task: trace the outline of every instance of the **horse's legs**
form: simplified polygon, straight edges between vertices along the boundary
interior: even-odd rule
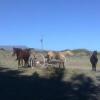
[[[18,69],[20,65],[20,59],[18,59]]]
[[[24,62],[24,67],[26,67],[26,63],[27,65],[26,60],[24,60],[25,64]]]
[[[23,59],[18,59],[18,67],[22,66],[23,68]]]
[[[30,66],[29,57],[27,59],[27,66],[29,67]]]
[[[23,59],[21,59],[21,63],[22,67],[24,66],[23,61]]]
[[[63,67],[64,70],[65,66],[64,62],[59,62],[58,65],[59,63],[59,68]]]
[[[24,61],[25,61],[24,65],[26,68],[27,64],[27,61],[25,57]]]
[[[25,61],[26,60],[22,59],[22,64],[23,68],[25,65]]]
[[[28,59],[29,58],[24,58],[25,64],[25,66],[29,66]]]

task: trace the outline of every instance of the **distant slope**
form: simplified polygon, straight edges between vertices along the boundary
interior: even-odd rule
[[[63,52],[70,51],[75,55],[90,55],[92,51],[90,51],[86,49],[76,49],[72,50],[66,49],[67,50],[63,50]]]
[[[13,49],[14,47],[17,48],[24,48],[22,49],[27,48],[29,48],[27,46],[17,45],[13,46],[7,45],[0,45],[0,49],[9,50],[9,51]]]
[[[47,53],[49,51],[58,52],[62,52],[71,51],[73,54],[78,55],[89,55],[93,52],[87,49],[75,49],[73,50],[67,49],[59,51],[48,50],[44,50],[36,48],[31,48],[27,46],[21,45],[0,45],[0,49],[3,50],[5,50],[12,51],[14,47],[16,48],[20,48],[24,49],[29,48],[33,51],[39,52],[42,53]],[[98,50],[98,55],[100,55],[100,52]]]

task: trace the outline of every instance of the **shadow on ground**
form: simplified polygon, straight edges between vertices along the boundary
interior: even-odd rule
[[[59,70],[60,69],[55,69],[55,73],[49,78],[51,79],[43,78],[39,77],[38,73],[35,72],[32,76],[22,76],[19,74],[23,72],[19,71],[12,71],[8,69],[0,68],[0,100],[97,100],[96,97],[96,87],[93,80],[89,77],[84,76],[83,74],[71,77],[71,81],[67,82],[62,81],[62,78],[64,74],[64,70],[63,69]]]

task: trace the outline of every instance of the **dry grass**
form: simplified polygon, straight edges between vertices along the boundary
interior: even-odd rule
[[[46,68],[42,67],[34,67],[33,69],[29,68],[21,68],[18,70],[16,58],[14,57],[12,57],[12,53],[7,51],[0,51],[0,78],[1,82],[0,89],[4,91],[2,92],[0,92],[1,94],[0,99],[5,100],[12,98],[17,100],[33,100],[35,97],[35,100],[100,100],[99,97],[96,99],[99,94],[100,90],[96,90],[100,88],[98,84],[100,83],[100,77],[99,69],[96,73],[91,71],[91,69],[89,61],[89,57],[71,57],[71,58],[67,60],[66,68],[64,69],[62,69],[51,67]],[[98,68],[99,68],[100,63],[99,61]],[[7,68],[9,69],[4,69]],[[98,81],[97,79],[98,76]],[[5,95],[6,93],[6,97]]]
[[[91,66],[89,61],[89,57],[87,56],[83,56],[81,57],[75,57],[65,58],[67,59],[66,66],[66,70],[64,71],[64,75],[63,80],[67,80],[71,78],[70,77],[78,75],[83,73],[83,74],[88,76],[88,75],[93,78],[95,79],[95,76],[100,74],[92,72],[91,71]],[[12,52],[6,51],[4,51],[0,50],[0,63],[1,67],[8,68],[10,68],[12,70],[18,70],[17,61],[15,59],[17,58],[12,56]],[[48,78],[55,73],[54,70],[55,72],[55,68],[53,67],[44,68],[42,67],[34,67],[34,69],[28,68],[20,68],[19,70],[24,72],[19,74],[23,75],[27,75],[30,76],[34,73],[36,72],[38,73],[40,77],[44,77]],[[98,68],[99,70],[100,61],[98,64]]]

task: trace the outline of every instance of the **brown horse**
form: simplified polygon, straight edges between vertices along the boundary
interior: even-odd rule
[[[13,56],[16,55],[17,59],[15,60],[18,60],[18,68],[21,64],[23,67],[23,60],[25,62],[24,66],[26,66],[27,65],[28,67],[28,62],[30,55],[30,49],[24,49],[24,50],[20,48],[13,48]]]

